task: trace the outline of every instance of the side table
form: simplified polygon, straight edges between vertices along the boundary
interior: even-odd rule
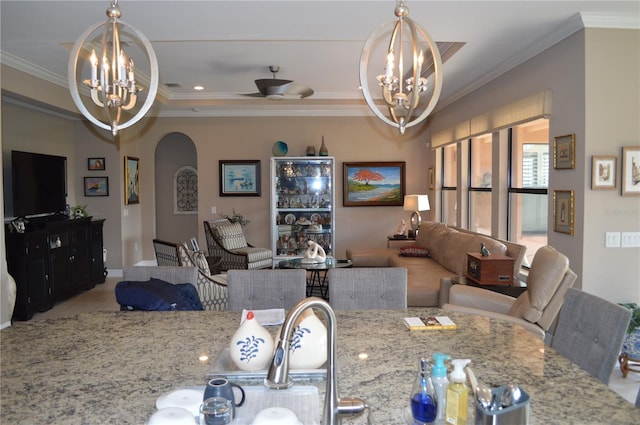
[[[325,262],[319,263],[303,263],[302,258],[298,258],[290,260],[280,261],[278,267],[286,269],[305,269],[309,274],[307,281],[307,296],[312,296],[315,288],[319,289],[321,297],[328,300],[328,288],[327,273],[330,268],[349,268],[353,265],[351,260],[340,260],[328,257]]]
[[[525,282],[515,279],[512,281],[512,285],[482,285],[478,284],[472,280],[464,276],[455,275],[451,277],[451,284],[459,284],[478,287],[506,295],[516,298],[520,296],[524,292],[527,290],[527,286]]]
[[[391,236],[387,236],[387,248],[391,248],[398,249],[402,247],[407,246],[414,245],[416,240],[415,237],[395,238],[397,237]]]
[[[640,359],[630,358],[627,353],[623,353],[619,355],[618,359],[620,366],[621,373],[623,378],[626,378],[629,372],[629,371],[634,372],[640,372],[640,368],[636,369],[635,366],[640,366]]]

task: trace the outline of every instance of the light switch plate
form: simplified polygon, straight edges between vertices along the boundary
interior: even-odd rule
[[[640,232],[621,232],[621,245],[623,248],[627,248],[640,247]]]
[[[606,236],[605,247],[609,248],[620,247],[621,245],[621,233],[619,232],[606,232]]]

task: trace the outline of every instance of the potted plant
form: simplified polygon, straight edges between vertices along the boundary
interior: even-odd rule
[[[623,342],[621,353],[619,357],[620,367],[624,379],[629,371],[640,372],[640,369],[635,369],[629,366],[640,365],[640,307],[635,303],[621,303],[620,305],[630,310],[632,314],[627,333]]]
[[[236,212],[235,208],[234,208],[231,215],[225,214],[223,214],[223,217],[233,223],[240,223],[242,227],[243,227],[250,223],[250,220],[246,219],[244,219],[243,215],[237,212]]]

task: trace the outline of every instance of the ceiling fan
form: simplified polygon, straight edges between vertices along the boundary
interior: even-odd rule
[[[307,97],[312,95],[314,92],[311,88],[294,82],[290,80],[278,79],[276,77],[277,72],[279,72],[279,66],[272,65],[268,67],[274,78],[269,79],[256,79],[255,82],[259,92],[257,93],[246,94],[245,96],[256,97],[264,97],[268,99],[278,100],[283,99],[298,99]]]

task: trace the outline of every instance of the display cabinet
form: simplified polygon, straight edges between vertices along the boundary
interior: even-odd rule
[[[310,156],[306,157],[273,157],[270,164],[271,208],[270,220],[271,234],[271,248],[274,253],[274,268],[281,260],[303,257],[308,245],[308,241],[312,240],[322,246],[328,256],[332,256],[335,249],[335,204],[334,183],[335,161],[333,157]]]

